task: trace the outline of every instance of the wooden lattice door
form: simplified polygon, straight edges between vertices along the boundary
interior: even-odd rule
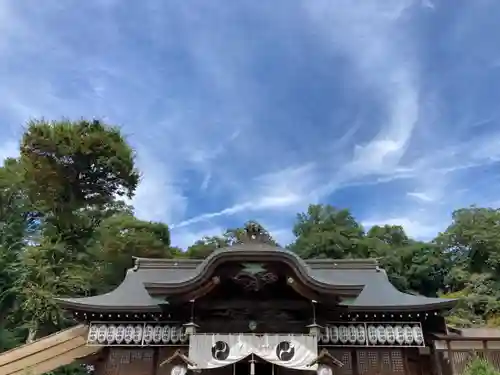
[[[413,374],[408,374],[405,367],[404,354],[402,350],[398,349],[386,349],[388,350],[380,349],[377,350],[360,350],[356,352],[358,373],[362,375],[415,375]]]

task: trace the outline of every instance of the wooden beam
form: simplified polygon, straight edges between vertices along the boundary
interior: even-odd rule
[[[243,309],[272,310],[277,308],[278,306],[280,310],[304,310],[311,309],[311,305],[309,301],[299,300],[281,300],[277,299],[272,301],[238,300],[218,300],[198,302],[196,304],[196,308],[202,310],[220,310]]]
[[[159,368],[163,367],[163,366],[171,363],[177,361],[181,362],[189,366],[191,366],[195,367],[196,365],[185,353],[185,352],[179,349],[177,350],[176,350],[172,356],[166,359],[158,366]]]
[[[200,288],[187,294],[183,295],[179,298],[179,301],[184,301],[184,302],[198,299],[202,297],[210,292],[216,287],[220,284],[220,278],[218,277],[212,277],[212,279]]]
[[[343,367],[344,363],[340,361],[331,354],[328,350],[324,348],[319,354],[308,366],[312,366],[316,364],[333,364],[337,366],[338,367]]]
[[[287,280],[287,284],[291,286],[296,292],[309,300],[314,300],[320,302],[320,296],[316,293],[305,286],[298,282],[293,278],[288,276]]]

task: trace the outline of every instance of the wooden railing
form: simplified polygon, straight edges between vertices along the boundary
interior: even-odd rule
[[[487,360],[500,372],[500,337],[470,337],[446,335],[436,335],[436,340],[434,341],[435,357],[435,365],[438,369],[438,373],[442,375],[463,375],[469,362],[476,357],[480,357]]]

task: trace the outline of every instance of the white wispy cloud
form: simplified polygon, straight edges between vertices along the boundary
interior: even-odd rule
[[[490,201],[490,184],[496,184],[495,176],[491,175],[491,182],[483,176],[484,187],[480,188],[476,187],[474,192],[468,186],[476,186],[477,181],[470,181],[476,169],[484,168],[499,162],[498,147],[500,143],[500,137],[493,132],[483,136],[478,136],[452,145],[441,150],[435,150],[414,161],[410,168],[411,172],[411,181],[416,190],[405,193],[411,199],[405,204],[400,205],[383,213],[372,212],[364,221],[367,226],[386,224],[402,225],[409,234],[417,238],[427,240],[432,238],[445,229],[450,223],[451,215],[454,210],[472,205],[489,206],[496,205]]]
[[[427,192],[423,191],[415,191],[411,192],[408,192],[407,195],[418,200],[425,202],[432,202],[436,199],[434,197]]]
[[[309,193],[314,185],[315,181],[310,178],[315,174],[310,172],[315,168],[313,164],[305,165],[265,174],[257,177],[247,183],[245,191],[241,195],[241,202],[225,208],[219,211],[206,213],[202,214],[175,224],[171,227],[176,228],[184,227],[219,217],[234,215],[243,212],[251,212],[271,210],[296,209],[303,207],[306,203],[311,203]]]
[[[6,30],[0,37],[0,55],[6,61],[17,56],[36,55],[42,45],[52,47],[47,49],[54,53],[43,53],[43,63],[27,71],[20,69],[19,74],[2,75],[3,84],[0,88],[0,107],[16,127],[15,132],[19,134],[22,123],[33,117],[43,117],[55,119],[67,116],[71,118],[103,116],[109,123],[122,125],[133,144],[138,146],[138,165],[142,173],[142,179],[133,202],[139,217],[170,222],[178,220],[183,216],[186,205],[183,189],[183,173],[190,169],[205,176],[201,188],[206,189],[213,174],[212,165],[219,162],[229,144],[237,140],[240,130],[239,122],[230,123],[226,126],[224,122],[205,116],[203,107],[198,112],[187,103],[168,103],[167,110],[174,108],[168,115],[147,124],[151,102],[163,102],[158,100],[165,92],[165,84],[158,84],[158,74],[152,74],[148,61],[139,59],[137,53],[127,50],[126,37],[114,32],[124,22],[106,12],[114,5],[108,2],[91,2],[80,8],[82,12],[96,12],[108,18],[105,31],[99,21],[95,26],[97,33],[82,33],[82,39],[88,39],[89,50],[83,50],[76,44],[72,44],[61,37],[64,30],[58,28],[58,22],[45,22],[65,15],[71,10],[49,1],[41,12],[22,12],[24,4],[5,1],[0,8],[0,19],[8,19],[9,23],[1,23],[0,30]],[[143,68],[143,74],[139,74],[126,64],[116,65],[113,52],[131,56],[130,61]],[[100,46],[93,41],[99,31],[102,44],[110,43],[110,53],[93,54],[92,50]],[[205,60],[198,56],[197,65],[206,67]],[[162,23],[156,31],[161,34],[166,24]],[[14,42],[19,34],[24,35],[19,44]],[[153,17],[153,9],[145,17]],[[229,74],[227,68],[220,73]],[[192,44],[188,48],[198,48]]]
[[[434,10],[436,6],[435,5],[433,1],[429,0],[421,0],[421,5],[426,8],[430,8],[428,9]]]
[[[303,171],[299,179],[295,173],[275,174],[271,184],[264,179],[259,180],[261,186],[248,190],[254,197],[243,197],[236,203],[217,212],[205,213],[179,223],[180,226],[187,226],[202,221],[246,211],[269,210],[286,207],[292,211],[326,197],[337,189],[358,184],[377,183],[381,181],[414,176],[411,169],[402,167],[400,163],[411,140],[412,133],[419,120],[419,87],[417,69],[419,63],[415,59],[415,54],[411,49],[412,41],[410,37],[405,35],[401,19],[412,2],[390,1],[383,5],[379,2],[366,2],[355,7],[349,1],[317,1],[303,3],[309,21],[304,27],[317,31],[324,48],[349,59],[365,87],[374,89],[378,94],[385,113],[382,123],[375,123],[371,126],[380,129],[372,139],[356,145],[352,151],[352,159],[340,167],[327,166]],[[331,176],[325,180],[320,174],[326,169]],[[304,180],[310,183],[300,185]],[[293,186],[295,190],[290,190],[289,186]],[[400,38],[393,38],[396,33]],[[334,152],[338,152],[338,148],[334,148]]]
[[[159,120],[146,134],[133,127],[134,122],[141,123],[150,99],[157,100],[160,88],[156,82],[157,77],[148,73],[138,76],[125,65],[117,67],[106,56],[89,59],[78,50],[54,37],[55,33],[50,24],[43,24],[36,34],[30,34],[26,40],[30,45],[51,44],[60,51],[52,61],[56,67],[78,55],[80,68],[91,72],[86,77],[91,86],[86,100],[78,102],[58,94],[51,79],[38,74],[36,95],[29,95],[25,90],[28,86],[18,80],[11,81],[18,89],[9,92],[9,109],[21,118],[43,115],[54,117],[65,115],[101,112],[111,120],[123,124],[126,131],[131,132],[136,142],[149,145],[139,150],[139,165],[143,173],[143,179],[133,202],[140,217],[168,221],[182,227],[217,217],[252,211],[294,210],[317,198],[311,193],[321,181],[324,168],[293,168],[286,160],[276,163],[285,153],[286,145],[275,147],[277,143],[263,139],[252,119],[259,110],[259,90],[253,82],[249,70],[255,58],[247,46],[240,44],[241,38],[229,38],[220,30],[213,29],[201,15],[202,11],[194,11],[188,7],[169,5],[169,9],[184,23],[180,37],[192,63],[205,84],[215,89],[213,95],[225,104],[216,113],[208,112],[196,99],[188,105],[175,100],[167,106],[168,116]],[[397,47],[391,42],[392,28],[403,8],[398,7],[378,9],[370,4],[352,12],[346,2],[340,2],[341,16],[330,6],[323,2],[324,9],[308,9],[312,22],[306,27],[313,27],[319,12],[328,16],[320,24],[334,24],[336,51],[349,57],[358,67],[367,83],[379,89],[389,82],[392,87],[382,93],[387,103],[394,102],[387,110],[388,123],[372,141],[355,147],[353,160],[345,170],[359,174],[378,173],[390,163],[396,165],[410,137],[414,111],[414,94],[408,88],[411,78],[407,68],[394,68],[386,63],[391,60],[395,65],[401,60],[396,53]],[[188,220],[183,220],[186,204],[183,176],[185,171],[190,169],[202,174],[200,189],[206,191],[215,179],[219,189],[224,185],[232,191],[227,197],[230,205],[216,212],[201,214]],[[147,12],[149,36],[159,43],[154,36],[167,32],[166,24],[158,19],[158,3]],[[113,31],[120,26],[120,21],[110,18],[103,38],[118,43],[126,39]],[[203,6],[203,11],[218,18],[228,17],[226,9],[215,4]],[[256,157],[255,164],[259,169],[248,168],[254,175],[245,178],[251,183],[240,183],[242,165],[250,165]],[[17,12],[15,24],[24,27],[30,22]],[[147,73],[148,64],[134,57],[135,63]],[[123,108],[123,100],[136,101],[136,108]],[[246,138],[233,148],[227,146],[241,139],[241,133]],[[266,169],[263,158],[275,160]],[[148,147],[157,150],[162,147],[163,154],[144,149]],[[140,97],[144,89],[152,91],[144,98]],[[231,116],[239,117],[239,121],[227,122]],[[107,4],[100,11],[107,11],[111,5]],[[253,12],[263,12],[257,8],[251,8]],[[384,79],[376,79],[380,71]],[[263,156],[256,156],[256,148]],[[373,41],[364,41],[368,35]],[[359,45],[353,48],[352,41]]]
[[[380,6],[378,2],[366,2],[355,7],[349,1],[318,1],[302,3],[310,20],[304,27],[318,31],[323,41],[324,48],[346,57],[350,60],[367,87],[372,87],[379,92],[386,113],[384,123],[373,125],[382,128],[373,139],[354,148],[352,160],[340,169],[329,169],[334,178],[324,186],[318,189],[318,184],[324,184],[316,173],[325,169],[308,169],[306,181],[314,180],[315,184],[310,184],[298,194],[286,187],[292,186],[296,189],[307,173],[301,173],[301,179],[292,173],[277,176],[270,186],[265,179],[261,179],[261,188],[249,189],[254,198],[241,199],[240,202],[216,212],[203,214],[180,223],[183,226],[212,218],[248,210],[267,210],[288,206],[293,209],[299,202],[304,204],[322,195],[327,195],[340,186],[365,175],[376,175],[394,173],[410,141],[413,129],[418,121],[419,106],[418,99],[419,92],[417,75],[414,67],[416,63],[404,53],[408,48],[401,48],[408,40],[395,40],[394,36],[401,25],[400,18],[411,2],[391,1],[388,5]]]
[[[351,1],[318,1],[305,3],[305,8],[310,16],[312,25],[320,30],[326,48],[330,48],[337,54],[347,56],[366,87],[372,87],[376,92],[385,113],[381,123],[373,123],[371,127],[380,128],[375,137],[363,144],[355,145],[352,161],[340,171],[348,178],[369,174],[381,174],[392,173],[399,163],[411,139],[412,132],[419,119],[419,87],[416,55],[413,50],[414,42],[404,26],[403,16],[411,5],[412,1],[368,1],[352,6]]]
[[[33,117],[99,117],[121,126],[138,152],[138,165],[144,175],[133,202],[139,217],[173,224],[173,234],[182,244],[203,233],[214,233],[226,225],[226,218],[246,221],[249,215],[260,218],[284,236],[285,216],[305,208],[308,203],[332,201],[332,195],[344,188],[386,184],[388,197],[398,196],[406,203],[383,212],[365,212],[369,222],[404,220],[413,233],[428,233],[435,220],[444,220],[444,211],[476,199],[472,188],[465,198],[458,190],[466,188],[457,176],[466,175],[477,168],[500,162],[500,134],[483,130],[499,121],[496,112],[464,114],[451,132],[437,90],[430,92],[421,63],[421,36],[414,21],[415,12],[438,13],[441,7],[428,0],[368,0],[355,5],[347,0],[321,0],[287,4],[286,9],[259,3],[229,3],[220,1],[200,4],[151,0],[139,6],[114,0],[88,1],[75,8],[56,1],[46,0],[44,7],[32,8],[26,0],[6,0],[0,4],[0,110],[3,129]],[[348,97],[352,90],[357,93],[356,106],[344,109],[348,114],[341,122],[336,97],[332,96],[331,114],[324,110],[325,121],[317,119],[307,87],[312,81],[324,100],[323,87],[343,86],[340,95]],[[317,82],[307,74],[299,80],[297,72],[328,71],[331,82]],[[287,114],[294,105],[312,111],[295,123]],[[211,201],[209,205],[194,208],[189,199],[197,194],[195,202]],[[473,125],[478,129],[471,137],[459,132]],[[83,21],[98,14],[91,29]],[[351,128],[330,129],[352,120]],[[357,115],[369,107],[370,119]],[[346,62],[339,74],[334,61]],[[295,94],[295,101],[286,102],[285,96]],[[403,186],[396,192],[389,182]],[[309,53],[318,53],[319,58],[311,59]],[[278,82],[272,79],[286,71]],[[19,134],[20,127],[8,131]]]

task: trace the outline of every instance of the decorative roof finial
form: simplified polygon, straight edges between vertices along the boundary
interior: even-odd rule
[[[260,236],[262,235],[263,229],[258,223],[254,222],[248,222],[245,226],[245,230],[250,239],[256,239]]]
[[[269,235],[259,223],[252,221],[246,223],[244,228],[245,234],[243,237],[241,242],[245,243],[246,242],[268,243],[270,239]]]

